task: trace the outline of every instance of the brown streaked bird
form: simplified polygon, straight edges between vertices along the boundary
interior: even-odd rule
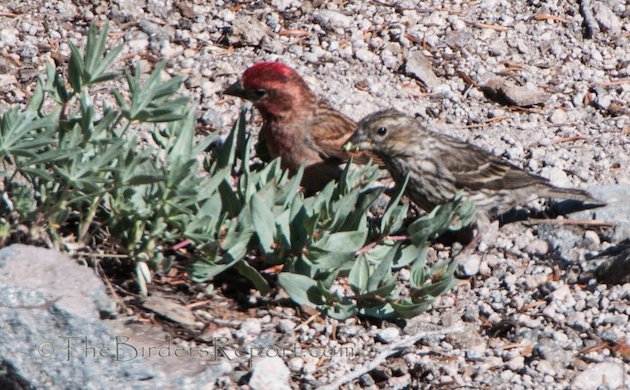
[[[251,101],[261,114],[263,121],[260,136],[264,141],[268,152],[272,158],[280,157],[282,167],[294,174],[303,163],[305,168],[302,184],[307,193],[311,194],[322,189],[328,182],[339,178],[341,171],[340,165],[346,162],[351,154],[341,149],[343,145],[356,128],[356,123],[318,98],[295,70],[280,62],[261,62],[252,66],[245,71],[240,79],[223,91],[224,94],[236,96]],[[364,154],[352,154],[356,163],[367,163],[369,157]]]
[[[488,226],[490,222],[514,207],[525,203],[534,198],[556,198],[571,199],[600,206],[605,205],[583,190],[557,187],[549,183],[547,179],[527,172],[511,163],[467,142],[429,130],[414,118],[396,110],[388,109],[371,114],[361,120],[356,131],[349,139],[343,149],[369,151],[380,158],[396,182],[404,181],[406,174],[410,172],[406,193],[410,200],[425,211],[431,211],[435,206],[449,202],[460,191],[475,203],[477,212],[477,222],[480,228]]]

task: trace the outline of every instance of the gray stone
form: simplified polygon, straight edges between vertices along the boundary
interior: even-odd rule
[[[509,369],[513,371],[517,371],[523,368],[524,366],[524,357],[519,355],[513,358],[506,363],[506,365]]]
[[[379,61],[379,57],[370,51],[366,49],[356,49],[355,54],[356,58],[366,63],[376,63]]]
[[[232,25],[234,32],[230,39],[230,43],[245,43],[252,46],[258,45],[268,34],[268,28],[265,23],[251,16],[242,16],[235,19]]]
[[[608,362],[604,362],[602,363],[594,364],[575,377],[571,387],[577,390],[593,390],[600,389],[602,385],[603,388],[614,389],[621,388],[626,382],[624,379],[624,369],[623,364]]]
[[[324,28],[330,30],[334,30],[339,28],[344,29],[349,28],[352,22],[352,18],[335,11],[329,10],[320,10],[314,13],[314,21]]]
[[[536,239],[527,244],[528,245],[524,248],[524,252],[532,256],[536,256],[540,257],[548,253],[549,249],[549,244],[544,240],[540,239]]]
[[[462,259],[461,259],[456,271],[456,276],[460,278],[468,278],[476,275],[479,271],[482,258],[480,254],[471,254]]]
[[[558,253],[562,259],[569,260],[575,260],[574,250],[577,246],[578,248],[581,237],[571,230],[565,229],[554,224],[544,224],[539,226],[538,234],[541,239],[546,241],[556,253]]]
[[[424,83],[430,91],[442,83],[434,72],[430,62],[423,54],[418,51],[414,51],[409,53],[406,60],[405,69],[406,73],[416,78]]]
[[[488,51],[492,56],[502,56],[507,54],[508,50],[509,50],[507,45],[504,40],[496,40],[489,46]]]
[[[228,369],[225,365],[207,366],[189,372],[185,366],[179,375],[175,375],[175,365],[166,365],[166,358],[154,356],[160,351],[171,354],[175,348],[169,338],[165,344],[163,334],[157,341],[137,336],[135,332],[115,321],[103,321],[101,318],[115,316],[115,304],[107,295],[103,284],[90,268],[78,265],[75,261],[56,251],[19,245],[14,245],[0,250],[0,324],[0,350],[0,383],[3,388],[49,388],[51,384],[63,384],[63,388],[155,388],[193,386],[203,386],[214,381]],[[143,347],[158,345],[152,357],[157,361],[149,363]]]
[[[587,245],[591,247],[597,247],[599,246],[601,242],[599,236],[596,232],[591,230],[587,230],[584,234],[584,240]]]
[[[304,361],[302,358],[296,357],[292,357],[288,362],[288,367],[292,372],[296,372],[297,373],[301,372],[304,366]]]
[[[566,111],[562,109],[555,109],[549,118],[549,121],[554,124],[558,125],[567,123],[568,119],[568,115]]]
[[[7,46],[15,45],[17,43],[19,35],[19,31],[17,29],[11,28],[7,28],[3,27],[0,31],[0,43],[1,43]]]
[[[246,318],[241,324],[240,328],[234,332],[235,337],[242,341],[251,340],[257,338],[260,334],[262,330],[262,326],[260,320],[257,318]]]
[[[387,328],[380,330],[376,333],[376,336],[378,340],[384,343],[390,343],[395,341],[399,339],[400,337],[400,329],[396,327],[387,327]]]
[[[295,322],[291,320],[287,319],[280,319],[278,322],[277,326],[276,326],[278,330],[279,331],[283,333],[293,333],[296,326]]]
[[[523,86],[519,86],[512,81],[504,78],[492,78],[483,85],[481,89],[487,97],[503,104],[513,104],[525,107],[544,103],[548,98],[548,94],[540,88],[532,84],[527,84]]]
[[[540,337],[533,352],[545,360],[541,361],[546,361],[556,369],[565,367],[571,363],[573,357],[571,353],[562,348],[562,346],[556,341],[552,339],[544,337]]]
[[[9,86],[17,84],[18,82],[17,78],[12,74],[0,74],[0,87],[4,88],[8,88]]]
[[[273,357],[267,357],[255,360],[253,364],[251,377],[249,381],[251,388],[255,390],[277,389],[284,390],[282,389],[290,390],[291,388],[289,383],[290,375],[290,371],[283,361],[280,357],[275,356]]]
[[[618,33],[621,29],[622,24],[621,21],[605,3],[601,2],[597,2],[594,4],[593,11],[594,17],[602,31],[607,32],[614,34]]]
[[[485,351],[479,348],[470,348],[472,349],[467,349],[465,352],[465,358],[470,361],[480,361],[484,360],[485,355]]]

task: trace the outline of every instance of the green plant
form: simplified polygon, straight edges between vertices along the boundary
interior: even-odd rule
[[[474,206],[459,197],[409,224],[405,242],[393,240],[390,235],[400,230],[407,213],[407,204],[399,205],[406,184],[400,187],[389,203],[380,221],[368,220],[366,212],[382,191],[372,188],[378,174],[376,167],[370,165],[356,170],[347,165],[338,182],[331,182],[315,196],[305,199],[297,190],[303,171],[290,178],[280,168],[278,159],[258,171],[251,171],[248,164],[252,138],[245,130],[245,112],[242,111],[238,121],[222,146],[213,157],[208,173],[213,177],[225,169],[231,169],[235,179],[234,191],[228,184],[207,193],[213,206],[207,209],[224,210],[223,216],[215,214],[211,221],[224,220],[225,227],[208,229],[205,235],[189,232],[188,237],[207,250],[193,263],[192,274],[195,281],[205,281],[232,267],[245,276],[264,293],[270,290],[267,281],[251,263],[252,259],[263,260],[266,265],[283,265],[277,280],[295,302],[317,308],[327,315],[341,319],[358,314],[380,317],[411,317],[425,310],[436,297],[454,285],[453,272],[455,264],[451,262],[427,267],[425,263],[429,241],[448,230],[457,230],[471,222],[474,215]],[[396,274],[407,265],[412,268],[412,277],[405,291]],[[217,240],[217,231],[225,233]],[[350,284],[344,288],[344,280]],[[193,224],[190,229],[199,229]]]
[[[4,113],[0,121],[0,146],[4,167],[3,181],[5,201],[1,210],[7,220],[30,225],[39,224],[44,226],[54,246],[87,246],[96,231],[106,231],[116,247],[137,263],[139,285],[144,292],[150,276],[146,262],[159,269],[168,267],[169,258],[164,257],[162,247],[181,238],[187,222],[196,211],[196,185],[202,181],[198,174],[196,156],[213,140],[210,136],[197,142],[193,140],[195,125],[192,111],[185,98],[175,96],[183,80],[179,77],[162,81],[163,63],[157,65],[149,77],[143,82],[138,65],[133,75],[125,71],[129,100],[116,91],[113,98],[100,95],[99,103],[95,104],[93,86],[119,77],[119,73],[108,71],[122,47],[106,51],[107,25],[100,33],[94,26],[90,27],[84,53],[69,41],[72,52],[66,79],[51,66],[47,65],[46,76],[39,76],[33,97],[25,110],[12,109]],[[148,131],[157,146],[140,141],[139,133]]]
[[[218,140],[217,136],[195,137],[194,111],[186,99],[177,95],[182,78],[163,80],[162,63],[144,80],[137,65],[133,73],[124,72],[127,90],[107,95],[93,86],[120,77],[110,69],[121,49],[106,50],[107,25],[101,32],[91,26],[83,53],[73,43],[67,79],[48,65],[46,75],[39,78],[31,103],[23,110],[15,108],[4,112],[0,119],[0,153],[3,158],[0,239],[5,240],[16,225],[43,226],[52,244],[63,249],[107,244],[135,264],[139,289],[146,294],[152,271],[168,270],[175,257],[172,247],[190,243],[192,260],[191,273],[194,282],[206,281],[231,268],[247,278],[262,294],[271,291],[270,278],[261,269],[279,265],[278,282],[296,303],[312,306],[337,319],[357,314],[381,317],[410,317],[426,309],[435,298],[453,285],[453,262],[426,266],[428,242],[448,229],[455,230],[470,222],[474,213],[471,203],[458,198],[403,227],[408,205],[399,203],[405,186],[398,188],[381,218],[367,217],[367,211],[382,191],[373,187],[379,173],[374,165],[356,169],[349,163],[338,182],[330,182],[318,195],[307,198],[298,190],[303,171],[290,177],[277,160],[263,166],[251,165],[253,136],[246,129],[246,110],[242,110],[230,133],[209,157],[203,151]],[[396,275],[404,267],[411,267],[411,280],[405,286]],[[391,237],[400,230],[406,233],[404,237]],[[142,140],[141,133],[150,134],[150,140]]]

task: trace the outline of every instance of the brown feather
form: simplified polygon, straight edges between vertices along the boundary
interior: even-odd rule
[[[355,163],[365,164],[371,159],[381,163],[376,157],[365,152],[357,153],[349,153],[342,150],[343,145],[357,127],[356,123],[323,101],[318,99],[301,77],[292,68],[277,62],[265,62],[254,65],[245,71],[241,81],[245,91],[237,96],[250,97],[263,118],[262,135],[271,158],[280,157],[283,168],[288,169],[294,174],[302,164],[306,167],[302,183],[308,193],[312,193],[321,189],[331,180],[337,179],[341,172],[340,164],[344,163],[352,156]]]
[[[588,192],[578,189],[562,188],[551,185],[547,179],[528,172],[505,160],[495,156],[479,147],[446,135],[430,131],[413,118],[394,110],[383,110],[370,115],[360,121],[357,131],[349,138],[350,145],[359,145],[358,149],[374,152],[381,158],[395,181],[400,182],[410,172],[410,181],[406,191],[410,199],[420,207],[427,211],[436,206],[450,201],[458,192],[462,192],[476,203],[479,220],[484,222],[494,218],[510,209],[527,201],[533,196],[541,197],[573,199],[598,205],[604,204],[593,198]]]

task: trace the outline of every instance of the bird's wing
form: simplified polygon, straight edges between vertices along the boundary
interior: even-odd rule
[[[348,158],[352,156],[354,162],[361,164],[365,164],[371,159],[377,164],[382,165],[382,161],[374,155],[363,153],[350,153],[343,151],[343,146],[358,126],[356,123],[324,102],[319,102],[317,107],[318,113],[313,119],[311,127],[311,135],[313,144],[317,146],[324,159],[336,159],[342,162],[346,162]]]
[[[546,179],[526,172],[514,165],[508,162],[496,157],[482,149],[470,144],[444,136],[444,141],[448,146],[440,156],[441,163],[446,170],[452,174],[456,186],[476,190],[484,188],[492,190],[515,189],[547,181]]]

